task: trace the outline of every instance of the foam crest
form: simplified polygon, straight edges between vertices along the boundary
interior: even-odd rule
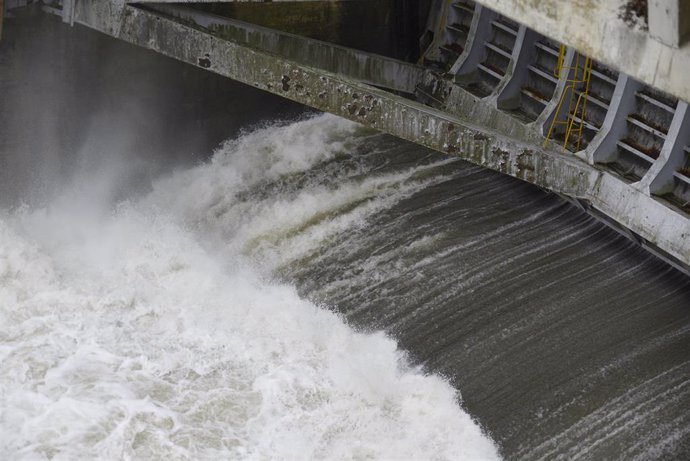
[[[353,331],[335,314],[299,297],[293,286],[268,282],[256,269],[248,242],[300,228],[289,239],[309,236],[299,245],[318,244],[320,236],[302,231],[318,214],[330,214],[322,224],[338,220],[342,206],[361,199],[382,206],[429,181],[415,176],[417,169],[349,183],[341,188],[320,190],[317,202],[295,192],[287,202],[264,197],[242,212],[213,218],[207,214],[210,202],[239,192],[249,184],[306,170],[335,156],[349,142],[356,142],[355,128],[332,117],[319,117],[287,126],[259,130],[220,150],[213,162],[176,175],[156,185],[154,193],[140,201],[121,204],[113,213],[79,213],[66,202],[40,210],[25,209],[0,217],[0,396],[0,452],[3,458],[20,459],[148,458],[197,459],[237,458],[242,459],[497,459],[496,447],[458,403],[458,394],[446,381],[410,367],[394,341],[381,333],[365,334]],[[218,251],[211,251],[206,235],[220,230],[233,238]],[[365,207],[361,215],[334,225],[339,232],[370,213]],[[241,222],[233,228],[230,215]],[[277,216],[272,228],[268,217]],[[288,211],[280,215],[281,202]]]

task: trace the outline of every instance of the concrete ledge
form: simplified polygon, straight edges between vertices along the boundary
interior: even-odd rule
[[[167,15],[212,32],[217,36],[309,65],[357,79],[366,83],[408,93],[414,93],[415,87],[423,78],[425,71],[423,67],[383,56],[356,50],[232,19],[177,5],[152,5],[153,10]]]

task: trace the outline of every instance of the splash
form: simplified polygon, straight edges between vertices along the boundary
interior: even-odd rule
[[[148,196],[104,208],[98,197],[84,193],[88,182],[80,184],[77,201],[73,189],[42,209],[25,208],[0,214],[0,454],[5,459],[161,458],[182,459],[497,459],[497,448],[459,404],[457,392],[441,378],[409,366],[395,342],[381,333],[366,334],[353,331],[336,314],[299,297],[293,287],[270,280],[267,274],[333,235],[366,224],[367,217],[437,180],[424,174],[427,165],[362,177],[359,152],[365,152],[371,135],[335,117],[322,116],[287,125],[266,127],[223,145],[210,162],[158,181]]]

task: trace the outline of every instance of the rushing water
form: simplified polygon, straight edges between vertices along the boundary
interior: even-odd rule
[[[27,31],[27,37],[55,33],[35,49],[18,43],[11,68],[15,74],[3,87],[22,94],[22,104],[0,100],[0,116],[11,131],[0,132],[0,459],[271,459],[496,459],[500,454],[509,459],[687,459],[690,455],[690,281],[566,202],[534,187],[326,115],[274,123],[235,135],[237,125],[224,118],[203,121],[231,137],[207,160],[193,165],[179,160],[192,148],[180,141],[209,135],[184,119],[221,113],[249,123],[280,113],[276,101],[238,87],[223,96],[223,84],[196,76],[161,95],[158,91],[186,67],[125,49],[107,51],[113,68],[161,66],[135,82],[150,82],[143,90],[126,79],[132,68],[107,78],[127,82],[127,88],[91,87],[91,58],[111,45],[100,37],[96,46],[77,28],[78,48],[56,24]],[[35,57],[48,49],[62,51],[50,59],[84,59],[89,70],[71,71],[64,92],[77,107],[48,104],[55,77],[35,69]],[[209,107],[215,97],[224,103],[190,115],[174,96],[181,92]],[[183,123],[177,124],[146,108],[166,103],[163,112],[179,109]],[[86,131],[84,138],[45,134]],[[124,94],[145,96],[134,102]]]
[[[497,449],[465,411],[479,417],[509,457],[681,454],[688,449],[690,372],[690,286],[684,278],[561,200],[517,182],[394,139],[363,130],[329,115],[265,128],[224,143],[209,162],[160,178],[148,193],[111,207],[106,172],[79,178],[45,207],[23,207],[3,213],[0,223],[0,293],[3,450],[13,456],[114,457],[366,458],[494,459]],[[381,328],[400,341],[411,356],[405,356]],[[449,382],[465,395],[464,410]]]
[[[365,225],[367,217],[440,180],[423,172],[448,160],[437,159],[427,167],[413,167],[336,184],[328,182],[344,174],[351,178],[364,172],[350,152],[367,143],[350,123],[326,116],[279,128],[270,127],[224,145],[210,162],[156,182],[152,193],[109,210],[97,199],[108,196],[101,177],[82,178],[44,209],[23,208],[3,214],[0,224],[0,374],[2,381],[2,450],[12,458],[59,455],[63,458],[103,456],[108,458],[165,456],[262,458],[496,458],[496,448],[458,404],[456,392],[447,382],[409,366],[393,340],[380,333],[356,333],[339,316],[299,297],[293,287],[270,281],[271,271],[335,235]],[[277,243],[292,239],[291,251],[282,251]]]

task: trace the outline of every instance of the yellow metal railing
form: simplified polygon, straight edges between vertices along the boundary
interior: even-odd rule
[[[573,66],[564,66],[566,47],[561,45],[559,51],[557,63],[554,72],[554,76],[560,79],[563,72],[567,72],[566,86],[559,99],[555,114],[549,129],[543,147],[547,147],[556,126],[565,125],[563,145],[566,149],[572,137],[577,136],[571,141],[576,151],[580,149],[586,114],[586,109],[589,91],[589,85],[593,63],[592,59],[577,52],[575,57]],[[564,120],[558,120],[565,99],[569,99],[567,112]]]

